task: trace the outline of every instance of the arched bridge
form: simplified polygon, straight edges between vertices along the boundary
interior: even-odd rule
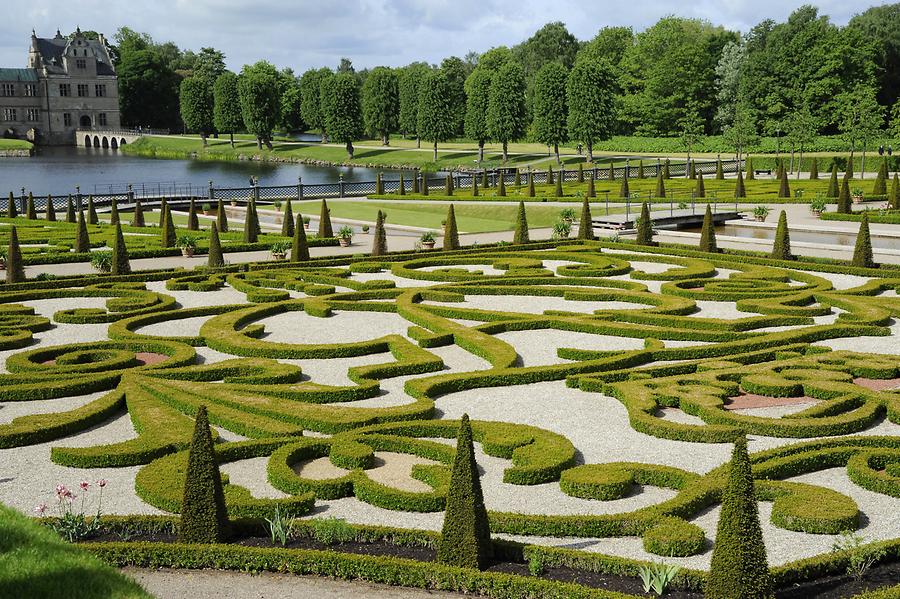
[[[143,135],[143,132],[137,130],[123,129],[111,129],[107,130],[89,129],[77,129],[75,133],[76,145],[82,147],[107,148],[116,149],[129,143],[133,143]]]

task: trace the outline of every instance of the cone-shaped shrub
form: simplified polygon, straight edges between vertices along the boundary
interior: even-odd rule
[[[520,202],[519,205],[513,243],[516,244],[521,244],[528,243],[530,240],[525,207],[524,202]]]
[[[696,198],[705,198],[705,186],[703,178],[702,173],[698,173],[696,177],[696,181],[694,193]]]
[[[645,178],[644,167],[643,162],[639,160],[638,171],[638,178],[641,179]]]
[[[873,196],[887,196],[887,189],[886,180],[888,175],[886,161],[882,161],[881,165],[876,176],[873,186]]]
[[[852,212],[848,179],[844,178],[841,183],[840,192],[838,196],[837,207],[837,213],[848,214]]]
[[[281,235],[287,237],[292,237],[294,233],[294,219],[290,200],[285,202],[282,218],[282,228]]]
[[[52,195],[48,195],[45,216],[46,220],[50,222],[54,222],[57,220],[55,207],[53,201]]]
[[[445,180],[445,196],[452,196],[453,192],[453,188],[452,179],[451,175],[447,174]]]
[[[670,159],[666,158],[663,168],[663,178],[665,179],[669,179],[671,178],[670,167]]]
[[[752,160],[750,156],[748,155],[745,162],[746,180],[755,180],[755,174],[753,169]]]
[[[785,260],[793,260],[794,258],[791,252],[789,232],[787,220],[786,211],[782,210],[779,217],[773,249],[770,257],[774,259]]]
[[[255,243],[258,239],[258,224],[255,200],[251,200],[247,206],[243,231],[243,241],[246,243]]]
[[[483,569],[488,566],[493,557],[493,551],[487,514],[484,502],[474,450],[471,427],[468,416],[464,414],[461,420],[449,488],[447,493],[445,517],[437,550],[437,562],[458,567]]]
[[[738,170],[735,191],[735,198],[746,198],[746,190],[742,173]]]
[[[578,163],[577,178],[578,183],[583,183],[584,181],[583,163]],[[517,172],[518,174],[518,170],[517,168]]]
[[[479,190],[477,177],[473,176],[472,181],[472,193],[473,197],[478,197],[479,195]]]
[[[30,220],[36,220],[37,218],[36,208],[35,206],[33,194],[29,192],[27,201],[26,210],[26,218]]]
[[[520,169],[516,168],[515,170],[515,174],[514,185],[517,187],[521,187],[522,182]]]
[[[583,200],[578,233],[578,239],[587,240],[591,240],[594,238],[593,233],[593,229],[592,218],[590,210],[589,200],[586,196]]]
[[[555,188],[555,196],[558,198],[563,196],[562,180],[562,176],[556,177]]]
[[[665,198],[666,194],[665,183],[664,184],[665,177],[661,171],[657,176],[655,196],[659,198]]]
[[[291,262],[295,262],[308,261],[310,257],[307,238],[301,213],[297,214],[292,243],[292,249],[290,259]]]
[[[163,216],[163,224],[160,234],[162,247],[169,248],[175,247],[176,239],[176,232],[172,216],[170,207],[166,204]]]
[[[809,175],[809,180],[819,180],[819,175],[817,158],[813,157],[811,160]]]
[[[636,232],[636,243],[643,245],[654,245],[653,238],[653,227],[648,204],[644,201],[641,208],[641,214],[637,223]]]
[[[853,266],[868,268],[875,268],[876,264],[874,260],[870,236],[868,212],[864,210],[856,240],[853,257],[851,262]]]
[[[385,215],[380,209],[377,213],[375,227],[373,237],[373,245],[371,255],[374,256],[382,256],[388,253],[385,228]]]
[[[552,168],[552,166],[548,166],[547,173],[547,178],[546,182],[549,186],[549,184],[553,184],[555,183],[554,172]]]
[[[900,209],[900,180],[897,173],[895,173],[893,178],[889,196],[889,204],[890,208],[895,209]]]
[[[18,238],[16,226],[11,227],[9,245],[7,249],[6,268],[6,284],[19,283],[25,281],[26,277],[22,260],[20,244]]]
[[[80,211],[78,217],[78,225],[74,247],[74,251],[77,253],[84,253],[90,251],[90,242],[83,210]]]
[[[18,213],[15,200],[12,192],[10,192],[8,197],[7,208],[7,218],[16,218],[18,215]]]
[[[406,195],[405,182],[405,181],[403,173],[401,173],[398,185],[398,195],[402,196]]]
[[[117,200],[113,197],[111,200],[110,221],[110,225],[114,226],[120,223],[120,218],[117,204]]]
[[[383,195],[384,191],[382,173],[378,173],[376,176],[376,182],[375,191],[376,195]]]
[[[486,169],[482,171],[481,176],[481,185],[483,189],[487,189],[489,186],[488,174]]]
[[[528,175],[528,186],[526,194],[526,197],[535,197],[535,188],[534,183],[533,172],[529,170]]]
[[[89,194],[88,201],[88,223],[92,225],[97,225],[99,222],[99,220],[94,202],[93,196]]]
[[[451,204],[448,209],[446,220],[444,225],[443,248],[445,250],[456,250],[460,249],[460,244],[454,206]]]
[[[502,173],[498,174],[499,183],[498,196],[501,197],[506,197],[506,190],[505,179]]]
[[[195,200],[192,198],[190,201],[188,215],[187,229],[193,231],[199,230],[199,223],[197,214],[196,209]]]
[[[708,599],[774,599],[773,583],[767,562],[767,557],[762,535],[752,473],[745,436],[736,441],[723,495],[711,565],[704,596]]]
[[[220,238],[218,232],[218,228],[215,222],[210,229],[209,244],[207,266],[211,268],[218,268],[224,266],[224,259],[222,251]]]
[[[217,203],[217,217],[216,222],[217,228],[220,233],[228,232],[228,222],[227,215],[223,200],[219,199]]]
[[[825,197],[833,198],[837,198],[839,194],[839,187],[837,175],[837,165],[833,163],[832,167],[828,189]]]
[[[67,198],[66,222],[73,223],[77,223],[77,218],[75,212],[73,200],[70,193]]]
[[[141,203],[140,199],[136,199],[135,206],[131,224],[135,227],[145,227],[145,223],[144,214]]]
[[[168,205],[167,199],[164,196],[161,201],[160,206],[159,222],[158,224],[161,229],[165,223],[166,212]]]
[[[701,234],[699,247],[700,251],[714,253],[718,252],[713,217],[710,205],[707,204],[701,231]]]
[[[586,198],[595,198],[596,196],[595,184],[594,180],[593,173],[591,173],[588,178]]]
[[[696,178],[697,173],[695,161],[689,161],[687,165],[687,170],[688,178],[692,180]]]
[[[207,413],[206,406],[200,406],[197,411],[194,432],[189,450],[181,512],[181,522],[179,540],[184,543],[221,543],[229,538],[230,528],[219,468],[214,449]]]
[[[853,173],[852,168],[848,166],[848,169],[844,171],[843,180],[850,181],[853,177]]]
[[[415,194],[419,194],[420,190],[419,181],[419,176],[414,173],[412,177],[412,193]]]
[[[622,181],[620,186],[619,197],[625,199],[629,198],[630,195],[629,182],[627,177],[623,177]]]
[[[428,185],[427,176],[424,174],[422,174],[421,179],[421,194],[425,196],[429,196],[429,189]]]
[[[779,198],[791,198],[788,179],[786,170],[782,168],[779,175],[780,182],[779,193]]]
[[[615,180],[615,171],[614,166],[612,162],[609,163],[608,176],[608,180],[611,181]]]
[[[330,210],[328,207],[325,199],[323,199],[321,203],[320,210],[319,223],[317,235],[318,238],[330,238],[334,236],[330,215]]]
[[[724,180],[724,171],[722,161],[721,159],[717,159],[716,170],[715,178],[718,180]]]
[[[112,257],[110,270],[110,274],[115,275],[125,275],[131,273],[131,269],[127,250],[121,228],[121,226],[118,222],[115,226],[115,234],[112,252]]]

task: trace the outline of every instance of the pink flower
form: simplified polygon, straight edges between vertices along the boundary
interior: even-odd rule
[[[49,509],[46,503],[42,503],[37,506],[34,509],[35,514],[39,516],[43,516],[48,510]]]
[[[56,494],[59,499],[61,499],[71,495],[71,492],[63,485],[56,485]]]
[[[90,485],[88,482],[83,480],[84,481],[81,481],[79,486],[83,491],[87,491]]]
[[[74,494],[70,492],[66,495],[66,499],[70,504],[74,502],[74,501],[77,497],[78,496]]]
[[[104,488],[107,484],[108,481],[105,479],[99,479],[96,483],[100,488]]]

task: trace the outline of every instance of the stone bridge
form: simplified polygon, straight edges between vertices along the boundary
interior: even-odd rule
[[[129,143],[133,143],[143,135],[141,131],[126,129],[110,129],[106,130],[90,129],[77,129],[75,133],[75,141],[77,146],[83,147],[106,148],[116,149]]]

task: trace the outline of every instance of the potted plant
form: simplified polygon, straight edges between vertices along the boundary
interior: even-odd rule
[[[576,211],[572,208],[566,208],[561,210],[559,214],[559,219],[570,224],[574,222],[576,218]]]
[[[421,244],[424,249],[429,250],[434,249],[436,241],[435,240],[435,236],[433,232],[429,231],[423,233],[420,239]]]
[[[571,222],[568,221],[561,218],[553,225],[552,240],[568,238],[571,232]]]
[[[287,252],[291,247],[291,242],[287,241],[277,241],[272,245],[270,249],[273,259],[278,260],[284,260],[286,256]]]
[[[202,211],[205,216],[210,216],[212,212],[210,203],[203,203],[201,207]]]
[[[197,246],[195,237],[187,235],[180,235],[176,241],[176,246],[180,248],[183,256],[186,257],[193,257]]]
[[[851,196],[853,203],[861,203],[864,199],[864,194],[863,189],[859,187],[856,187],[851,190]]]
[[[810,203],[810,211],[816,216],[820,216],[826,209],[826,203],[825,199],[821,197],[818,197]]]
[[[758,222],[764,222],[769,214],[771,210],[767,207],[762,205],[758,205],[753,211],[753,215]]]
[[[301,219],[303,220],[304,228],[308,230],[310,227],[311,217],[307,216],[305,216]]]
[[[282,206],[282,205],[281,201],[277,201],[277,200],[273,202],[273,206],[275,210],[280,210]]]
[[[361,229],[364,234],[368,234],[370,229],[369,225],[363,225],[361,228]]]
[[[350,246],[352,241],[353,231],[351,227],[347,225],[343,225],[339,230],[337,236],[341,247],[346,247]]]
[[[7,252],[6,248],[2,248],[1,250],[0,248],[0,270],[5,270],[6,266],[6,262]]]
[[[92,267],[102,273],[110,273],[112,266],[112,252],[106,251],[99,251],[97,252],[92,252],[90,262]]]

